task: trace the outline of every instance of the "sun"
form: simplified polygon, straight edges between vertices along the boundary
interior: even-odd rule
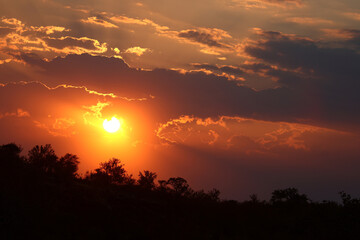
[[[103,126],[106,131],[110,133],[114,133],[118,131],[119,130],[121,125],[119,120],[116,117],[112,117],[110,121],[109,122],[106,118],[103,122]]]

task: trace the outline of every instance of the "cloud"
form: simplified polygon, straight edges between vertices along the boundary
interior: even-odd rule
[[[0,113],[13,113],[13,117],[0,118],[0,141],[5,143],[16,137],[16,141],[27,149],[37,143],[51,142],[55,148],[78,154],[82,160],[81,168],[83,172],[92,169],[109,156],[121,156],[129,165],[135,163],[134,171],[138,170],[139,163],[144,168],[152,166],[153,171],[162,172],[171,175],[185,173],[184,177],[193,180],[201,174],[201,187],[212,186],[211,178],[223,191],[224,195],[233,198],[246,198],[254,188],[261,193],[272,190],[286,178],[288,184],[295,184],[305,173],[307,178],[317,176],[309,182],[318,182],[321,189],[320,180],[324,181],[324,187],[333,178],[322,174],[326,170],[334,168],[332,174],[336,173],[338,184],[358,179],[357,166],[359,140],[354,136],[327,129],[300,124],[267,121],[231,116],[200,117],[185,115],[180,117],[176,114],[192,109],[197,111],[215,108],[218,112],[229,103],[213,94],[229,95],[227,86],[237,86],[225,79],[198,73],[180,74],[175,71],[145,71],[130,69],[119,60],[87,55],[63,57],[49,62],[61,67],[60,72],[65,73],[67,64],[73,68],[68,74],[78,74],[78,71],[97,69],[89,74],[109,70],[100,62],[107,61],[120,77],[115,79],[118,81],[127,76],[126,71],[131,77],[124,82],[124,86],[129,85],[136,81],[135,86],[143,92],[147,89],[158,93],[157,98],[146,101],[129,101],[90,93],[84,88],[60,87],[50,87],[39,82],[2,84],[0,88],[0,102],[7,102],[0,106]],[[127,134],[124,138],[115,139],[105,136],[100,121],[115,113],[125,118],[125,123],[129,125]],[[233,181],[246,182],[240,192],[233,191]],[[172,140],[171,144],[159,144],[153,130],[164,140]],[[140,160],[133,155],[126,155],[126,152],[141,152],[144,160]],[[109,84],[108,88],[117,88],[113,81],[107,82],[105,76],[101,85]],[[215,98],[213,102],[204,103],[194,107],[206,95],[208,100]],[[176,105],[174,99],[186,101],[186,97],[191,99],[183,105]],[[161,81],[155,81],[165,76],[168,84],[164,89]],[[155,117],[165,113],[164,122]],[[169,118],[169,114],[175,107],[174,118]],[[66,80],[67,75],[63,74],[58,77]],[[322,158],[324,152],[328,153],[328,157]],[[143,81],[138,80],[139,75],[143,77]],[[209,94],[201,94],[205,89]],[[30,116],[25,116],[24,112],[28,112]],[[206,172],[198,171],[207,168]],[[244,100],[241,104],[249,103]],[[310,169],[315,173],[309,173]]]
[[[271,4],[277,4],[281,5],[286,4],[293,4],[299,6],[301,6],[303,4],[303,0],[261,0],[259,1],[267,2]]]
[[[360,21],[360,13],[354,12],[348,12],[344,13],[344,15],[350,18],[355,20]]]
[[[189,65],[197,69],[208,71],[214,75],[223,76],[227,77],[229,80],[233,80],[244,81],[244,78],[242,77],[244,74],[245,73],[241,68],[229,65],[222,65],[222,66],[207,64],[194,63]]]
[[[0,37],[3,37],[10,33],[14,31],[14,29],[6,27],[0,27]]]
[[[182,116],[178,118],[170,120],[165,123],[160,125],[156,132],[158,137],[166,142],[174,144],[182,144],[201,147],[212,146],[225,150],[240,151],[249,154],[253,152],[271,153],[275,148],[277,152],[281,148],[287,148],[295,150],[310,151],[312,147],[312,141],[308,141],[304,136],[309,135],[315,138],[326,136],[328,134],[341,135],[345,133],[335,131],[328,129],[299,124],[295,124],[283,122],[276,122],[262,121],[237,117],[222,116],[216,119],[210,118],[205,119],[188,116]]]
[[[359,102],[357,78],[358,71],[357,64],[359,56],[356,52],[345,49],[334,49],[320,48],[312,41],[292,36],[287,36],[280,33],[272,32],[260,34],[261,39],[245,47],[245,52],[255,58],[264,62],[264,64],[249,64],[241,66],[241,70],[264,74],[278,78],[279,88],[258,91],[239,85],[237,81],[229,81],[227,77],[214,74],[207,74],[201,71],[189,72],[181,72],[173,70],[157,69],[150,71],[130,68],[120,59],[86,55],[69,55],[64,58],[57,58],[49,62],[35,60],[31,57],[22,59],[26,62],[42,68],[40,80],[48,84],[64,84],[82,86],[101,92],[110,92],[118,96],[139,99],[146,98],[151,100],[148,108],[157,112],[157,117],[162,121],[182,115],[193,115],[197,117],[215,117],[220,115],[237,116],[272,121],[300,122],[340,129],[360,129],[358,123],[360,116],[354,103]],[[236,69],[221,68],[219,69],[236,71]]]
[[[55,38],[45,38],[44,41],[48,44],[46,45],[53,48],[62,49],[70,48],[77,49],[75,48],[82,49],[86,49],[92,51],[98,50],[103,51],[102,47],[106,47],[103,44],[103,46],[96,40],[85,37],[79,38],[72,37],[66,36],[67,37]]]
[[[200,52],[211,55],[220,55],[220,52],[227,52],[235,50],[234,46],[228,43],[223,42],[224,39],[232,39],[231,35],[225,31],[221,29],[215,28],[201,28],[181,30],[179,31],[173,30],[166,26],[161,25],[149,19],[145,18],[142,19],[125,16],[116,15],[111,13],[102,12],[99,16],[101,15],[101,19],[95,16],[87,19],[89,20],[82,20],[82,22],[87,23],[91,23],[96,20],[96,24],[101,24],[99,25],[110,23],[122,24],[135,25],[142,27],[149,27],[154,29],[156,34],[160,36],[168,38],[177,40],[184,43],[196,44],[201,46]],[[135,32],[136,30],[131,29],[130,31]],[[104,27],[108,27],[105,24]]]
[[[182,38],[185,38],[190,40],[196,42],[206,45],[210,47],[224,48],[228,48],[229,47],[224,44],[218,41],[222,39],[223,38],[231,38],[231,36],[226,32],[222,30],[218,29],[207,29],[203,28],[198,30],[194,29],[184,30],[179,32],[178,36]]]
[[[110,17],[111,20],[118,23],[132,24],[143,25],[148,25],[150,23],[149,21],[133,18],[128,17],[124,16],[114,16]]]
[[[76,134],[75,125],[76,122],[73,119],[69,118],[56,118],[52,121],[54,122],[46,123],[42,123],[38,121],[34,120],[33,122],[36,127],[44,130],[54,137],[64,137],[68,138]]]
[[[240,76],[244,74],[244,71],[240,68],[235,66],[227,65],[222,65],[222,66],[206,64],[195,63],[190,65],[196,68],[205,69],[209,70],[216,71],[224,72],[229,74],[240,75]]]
[[[64,27],[58,26],[29,26],[14,18],[2,18],[2,23],[11,27],[9,28],[4,28],[3,34],[0,34],[0,49],[2,53],[7,55],[11,59],[15,60],[17,56],[23,52],[28,52],[37,53],[48,58],[52,58],[56,56],[74,53],[79,54],[85,53],[98,54],[103,53],[107,51],[107,43],[101,43],[97,40],[86,37],[74,37],[65,35],[69,30]]]
[[[134,55],[140,56],[144,54],[146,52],[151,51],[147,48],[143,48],[136,46],[137,47],[132,47],[125,50],[125,53],[136,54]]]
[[[309,25],[333,25],[334,23],[333,21],[325,19],[318,18],[304,17],[289,17],[291,18],[287,18],[286,21],[300,24]]]
[[[321,29],[325,34],[326,35],[332,37],[344,39],[350,39],[354,37],[354,34],[350,31],[349,31],[342,29],[335,29],[323,28],[325,29]]]
[[[1,113],[0,111],[0,120],[1,118],[10,117],[30,117],[30,116],[29,112],[22,110],[24,109],[19,108],[14,112],[9,112]]]
[[[234,117],[204,118],[198,118],[190,116],[182,116],[164,123],[159,129],[158,134],[166,141],[170,141],[166,146],[181,156],[179,160],[183,166],[188,164],[193,168],[202,169],[206,165],[207,173],[219,179],[225,179],[231,191],[235,181],[239,184],[245,182],[241,191],[253,191],[254,187],[260,191],[266,189],[270,192],[272,188],[290,184],[294,185],[298,184],[304,188],[312,186],[327,186],[331,189],[345,183],[340,179],[346,179],[346,174],[351,171],[352,179],[349,185],[356,178],[356,173],[345,166],[343,161],[338,159],[347,159],[349,166],[358,165],[357,160],[359,152],[355,147],[359,140],[358,136],[353,135],[327,129],[300,124],[295,124],[280,122],[259,121],[252,119]],[[337,176],[342,175],[342,177],[334,179],[335,172]],[[335,182],[329,187],[329,181]],[[255,184],[249,188],[248,184]],[[166,147],[161,149],[166,152]],[[304,181],[304,175],[308,181]],[[264,182],[270,184],[265,186]],[[185,151],[187,154],[183,157]],[[343,157],[345,153],[347,157]]]
[[[346,76],[350,78],[355,78],[359,72],[359,71],[355,64],[360,60],[360,57],[358,53],[349,49],[344,48],[326,48],[318,46],[316,42],[307,38],[303,38],[291,35],[283,34],[279,32],[269,31],[262,31],[257,34],[262,37],[262,39],[245,47],[245,52],[252,57],[277,66],[292,70],[298,69],[299,71],[308,73],[313,72],[320,77],[328,77],[338,81],[342,78]]]
[[[98,17],[94,16],[93,17],[89,17],[86,19],[82,19],[81,22],[85,23],[96,24],[94,25],[99,25],[106,28],[118,28],[118,26],[112,23]]]
[[[64,28],[66,27],[54,26],[42,26],[38,27],[32,26],[29,28],[33,31],[38,32],[42,32],[48,35],[55,34],[53,33],[60,32],[69,31],[71,30]]]
[[[335,44],[341,47],[345,47],[348,48],[358,50],[360,49],[360,30],[354,29],[322,29],[326,36],[337,39],[338,40],[335,40],[333,44]]]
[[[238,0],[232,0],[231,3],[236,6],[239,6],[247,8],[262,8],[275,7],[288,8],[292,8],[296,7],[298,8],[303,6],[304,4],[303,0],[244,0],[246,1]]]
[[[105,102],[110,102],[115,100],[110,96],[98,94],[94,94],[85,88],[79,87],[60,86],[53,88],[47,86],[39,82],[23,82],[19,83],[10,83],[0,86],[0,101],[8,104],[0,106],[0,120],[9,117],[27,118],[26,125],[30,129],[29,133],[35,134],[36,129],[41,129],[52,136],[59,137],[69,137],[78,133],[81,129],[81,124],[84,120],[83,117],[89,109],[82,108],[92,103],[96,104],[100,99]],[[27,132],[22,134],[27,136]],[[117,101],[123,101],[121,98]]]
[[[1,24],[7,26],[6,28],[16,30],[14,31],[22,33],[29,32],[33,32],[44,33],[47,35],[53,34],[57,32],[65,32],[70,30],[64,27],[58,26],[28,26],[26,25],[21,21],[15,18],[10,18],[2,17],[1,20]]]
[[[7,18],[0,26],[0,81],[0,96],[0,113],[10,115],[0,119],[0,139],[5,143],[16,137],[18,143],[52,143],[69,152],[79,153],[86,168],[90,169],[108,157],[118,156],[134,166],[150,167],[160,173],[184,176],[202,187],[216,183],[226,196],[246,198],[255,188],[262,193],[288,184],[295,186],[301,181],[301,186],[310,189],[317,183],[318,191],[358,182],[359,140],[357,134],[360,128],[358,69],[358,36],[355,30],[337,30],[338,37],[330,40],[316,40],[280,32],[259,30],[255,36],[243,41],[239,39],[247,35],[246,29],[250,25],[261,26],[265,23],[270,29],[275,20],[285,32],[288,26],[296,26],[290,31],[312,35],[313,31],[295,24],[280,24],[284,19],[278,8],[302,7],[306,2],[295,1],[255,1],[257,6],[269,8],[263,10],[225,9],[215,1],[186,2],[177,6],[188,11],[168,10],[175,2],[145,1],[142,8],[114,7],[128,3],[91,1],[82,7],[90,10],[73,11],[62,9],[67,15],[53,11],[38,11],[40,20],[32,9],[25,14],[9,7],[15,15],[23,15],[22,21]],[[115,114],[123,117],[129,130],[124,138],[111,141],[104,136],[100,121]],[[120,59],[105,57],[135,46],[147,47],[154,51],[139,58],[132,54],[124,54],[124,58],[140,59],[137,68],[132,68]],[[190,68],[189,62],[196,62],[191,69],[161,69],[145,70],[140,67],[158,66]],[[285,18],[303,16],[298,8],[295,12],[286,13]],[[127,154],[131,151],[143,154],[143,162]],[[160,129],[159,136],[168,144],[161,145],[154,131]],[[329,128],[353,132],[349,134],[340,133]],[[263,88],[251,88],[260,80]],[[110,12],[100,13],[91,10],[96,8]],[[231,76],[246,80],[236,82]],[[264,80],[273,83],[264,87]],[[234,181],[240,191],[234,191]],[[128,148],[121,145],[129,140]],[[42,1],[38,1],[38,7],[45,5]],[[40,23],[45,18],[47,26]],[[145,58],[152,64],[144,64]],[[219,63],[218,58],[227,59]],[[21,113],[18,108],[30,114]],[[187,21],[183,21],[185,13]]]

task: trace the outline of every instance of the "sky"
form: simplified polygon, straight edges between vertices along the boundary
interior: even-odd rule
[[[268,199],[273,190],[294,186],[314,200],[339,200],[338,191],[345,191],[354,196],[360,197],[360,83],[360,2],[356,0],[204,0],[191,1],[157,0],[0,0],[0,144],[14,142],[24,147],[24,154],[35,145],[51,143],[58,154],[73,153],[80,157],[79,172],[83,174],[97,167],[99,163],[116,156],[125,164],[125,168],[136,177],[139,171],[148,170],[157,172],[160,180],[178,176],[184,177],[194,189],[219,189],[223,199],[247,200],[253,192],[263,199]],[[103,121],[114,117],[120,120],[121,126],[119,131],[110,134],[103,129]]]

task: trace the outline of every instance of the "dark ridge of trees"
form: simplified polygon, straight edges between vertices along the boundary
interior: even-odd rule
[[[36,146],[30,150],[26,156],[21,156],[22,148],[13,143],[0,146],[0,239],[207,239],[211,240],[244,239],[360,239],[360,199],[355,198],[344,192],[340,192],[341,203],[329,201],[317,202],[311,201],[307,195],[301,193],[295,188],[290,188],[274,190],[269,201],[259,199],[256,194],[249,195],[249,201],[220,200],[220,190],[214,189],[207,192],[203,190],[196,191],[192,189],[184,178],[176,177],[157,181],[157,173],[145,170],[139,173],[137,179],[127,172],[123,163],[116,158],[100,163],[99,167],[82,177],[77,174],[79,160],[76,155],[68,154],[58,158],[51,145]]]

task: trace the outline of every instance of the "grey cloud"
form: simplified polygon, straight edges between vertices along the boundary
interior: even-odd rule
[[[278,32],[265,32],[261,35],[265,41],[260,41],[254,45],[249,45],[245,48],[245,52],[250,55],[265,62],[293,70],[298,69],[308,72],[313,72],[320,77],[336,78],[337,79],[345,77],[350,78],[357,78],[360,72],[359,66],[360,60],[360,56],[356,51],[344,48],[320,48],[315,42],[308,39],[296,38],[284,35]]]
[[[301,4],[304,2],[301,0],[264,0],[262,1],[273,3],[292,3]]]
[[[359,129],[360,112],[359,108],[360,98],[358,94],[359,86],[356,75],[359,70],[354,67],[355,63],[342,63],[346,57],[355,60],[360,57],[352,51],[350,55],[342,54],[340,49],[322,49],[311,43],[289,39],[281,39],[269,40],[263,44],[264,48],[260,49],[256,46],[248,47],[247,52],[264,61],[269,62],[293,69],[301,68],[307,70],[305,74],[298,75],[278,70],[269,70],[269,74],[279,77],[282,87],[258,91],[239,85],[234,81],[228,81],[226,78],[200,72],[193,72],[182,74],[176,71],[161,69],[146,71],[130,68],[120,59],[86,55],[69,55],[65,58],[57,58],[49,62],[34,60],[32,56],[23,59],[44,69],[44,82],[51,85],[55,85],[63,83],[83,86],[103,92],[112,92],[119,96],[134,97],[147,97],[152,94],[156,98],[148,104],[149,109],[153,109],[154,115],[159,116],[159,122],[182,115],[192,115],[202,117],[214,117],[222,115],[238,116],[275,121],[304,122],[316,125],[345,129]],[[339,69],[331,69],[333,76],[325,71],[326,66]],[[275,50],[279,50],[281,54],[273,56]],[[350,71],[343,75],[346,68]],[[345,58],[336,59],[339,55]],[[315,73],[310,72],[312,66]],[[308,63],[307,59],[315,65]]]
[[[224,48],[228,48],[228,47],[215,39],[214,40],[214,36],[209,33],[205,32],[201,32],[196,30],[187,30],[180,32],[178,35],[179,37],[188,39],[192,41],[207,45],[207,46],[211,47]]]
[[[360,50],[360,30],[352,29],[345,29],[340,31],[350,36],[350,38],[346,40],[346,43],[350,44],[354,49],[359,50]]]
[[[230,66],[220,66],[208,64],[201,64],[195,63],[197,64],[192,64],[193,67],[200,69],[205,69],[213,71],[217,71],[229,74],[239,75],[243,75],[244,73],[245,72],[238,67]]]
[[[95,50],[98,49],[94,46],[94,42],[95,43],[93,39],[81,38],[77,38],[66,36],[68,37],[58,38],[45,38],[44,41],[51,47],[57,48],[59,49],[63,49],[66,47],[79,47],[91,50]]]

